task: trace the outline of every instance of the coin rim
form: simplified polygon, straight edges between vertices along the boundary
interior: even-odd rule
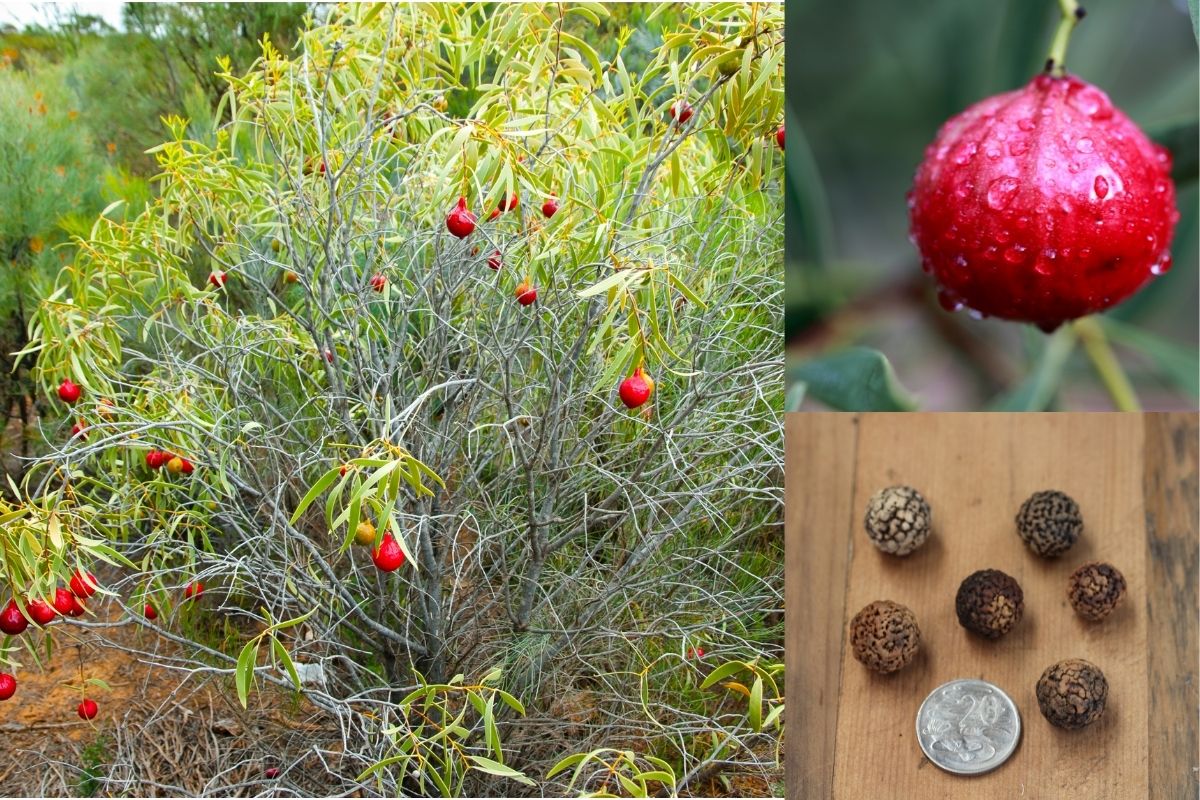
[[[1019,707],[1007,693],[996,684],[982,679],[963,678],[946,681],[934,688],[921,703],[915,718],[915,729],[918,745],[926,759],[940,769],[952,774],[970,776],[987,774],[1003,765],[1011,758],[1020,742],[1022,734],[1022,723]],[[1013,708],[1016,721],[1016,731],[1010,750],[994,764],[985,768],[976,770],[959,770],[940,763],[929,754],[922,739],[920,722],[924,708],[933,696],[949,685],[960,683],[982,684],[999,693]]]

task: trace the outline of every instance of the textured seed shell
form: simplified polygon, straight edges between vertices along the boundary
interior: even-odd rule
[[[1108,693],[1107,680],[1099,667],[1081,659],[1067,659],[1056,663],[1047,668],[1037,683],[1035,691],[1040,711],[1051,724],[1067,730],[1082,728],[1094,722],[1102,716],[1105,711]]]
[[[1061,491],[1047,490],[1034,493],[1022,505],[1016,517],[1016,526],[1021,539],[1036,553],[1044,557],[1056,557],[1071,548],[1082,534],[1083,520],[1078,504],[1070,497]]]
[[[1069,579],[1068,586],[1068,598],[1072,606],[1081,617],[1094,622],[1103,620],[1112,612],[1124,596],[1126,589],[1126,582],[1122,573],[1109,563],[1092,561],[1085,563],[1076,569]]]
[[[900,485],[885,488],[875,493],[868,503],[863,525],[870,540],[879,550],[893,555],[904,556],[913,552],[925,542],[929,535],[931,527],[931,509],[924,497],[913,487]]]
[[[870,603],[854,616],[850,626],[850,637],[853,656],[861,663],[871,669],[884,674],[896,671],[910,663],[919,649],[920,633],[915,616],[911,610],[902,605],[891,601],[882,600]]]
[[[986,638],[995,639],[1009,632],[1021,620],[1023,613],[1023,591],[1015,579],[1000,570],[986,569],[971,574],[960,584],[955,603],[958,620],[963,627]]]

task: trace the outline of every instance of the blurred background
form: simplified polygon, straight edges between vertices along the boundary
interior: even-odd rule
[[[909,242],[905,195],[924,150],[944,121],[986,96],[1018,88],[1041,70],[1060,12],[1057,0],[1010,0],[992,3],[927,0],[908,2],[788,0],[787,27],[799,44],[788,59],[788,185],[787,306],[789,409],[1066,410],[1112,409],[1114,403],[1087,355],[1095,342],[1079,341],[1069,325],[1049,337],[1031,326],[947,313],[937,305],[933,281],[921,272],[915,248]],[[1074,30],[1066,60],[1068,71],[1104,89],[1119,108],[1173,152],[1180,218],[1172,248],[1174,269],[1098,319],[1099,325],[1145,409],[1196,409],[1200,368],[1197,356],[1200,284],[1198,280],[1197,170],[1198,60],[1194,25],[1185,0],[1082,0],[1088,15]]]

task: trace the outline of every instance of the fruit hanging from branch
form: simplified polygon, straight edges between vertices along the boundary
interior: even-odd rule
[[[158,614],[153,605],[146,603],[144,606],[144,617],[147,619],[152,621],[157,619]]]
[[[0,673],[0,701],[9,700],[15,693],[17,686],[14,676],[8,673]]]
[[[155,470],[162,468],[167,462],[170,457],[170,453],[156,449],[152,449],[145,455],[145,463],[150,469]]]
[[[654,385],[652,380],[640,366],[635,369],[633,373],[622,381],[619,387],[619,396],[625,406],[630,409],[638,408],[648,400],[653,392]]]
[[[52,606],[41,599],[34,599],[27,602],[26,608],[34,623],[40,626],[44,626],[50,623],[57,616],[57,612]]]
[[[524,279],[517,287],[515,293],[516,298],[519,304],[523,306],[528,306],[534,303],[537,299],[537,289],[530,283],[528,279]]]
[[[552,193],[548,199],[542,204],[541,210],[544,217],[548,219],[553,217],[560,207],[560,205],[555,195]]]
[[[77,713],[80,718],[86,721],[90,720],[97,716],[98,712],[98,704],[93,700],[84,697],[77,707]]]
[[[784,151],[785,137],[785,126],[781,123],[775,134],[775,139],[779,148]]]
[[[85,599],[92,596],[96,591],[98,584],[93,574],[85,572],[81,570],[76,570],[69,582],[70,591],[78,598]]]
[[[390,530],[386,531],[383,536],[378,547],[372,553],[372,559],[376,567],[383,572],[392,572],[402,566],[405,560],[404,552]]]
[[[475,230],[476,222],[476,216],[468,210],[465,197],[460,196],[456,205],[447,216],[446,221],[447,228],[451,234],[460,239],[467,237]]]
[[[76,597],[68,590],[62,587],[57,587],[53,605],[60,615],[76,617],[83,613],[83,608]]]
[[[64,402],[71,405],[75,404],[79,399],[82,393],[82,387],[81,387],[68,378],[63,380],[58,389],[58,396]]]
[[[87,426],[85,420],[79,420],[74,423],[70,431],[70,437],[73,438],[78,437],[83,440],[87,440],[87,435],[86,430]]]
[[[216,288],[223,288],[226,282],[226,273],[223,271],[217,270],[210,273],[208,277],[208,284]]]
[[[490,269],[497,271],[501,269],[502,265],[502,255],[499,250],[495,250],[487,259],[487,263]]]
[[[357,525],[354,539],[356,544],[364,546],[370,546],[374,545],[376,536],[376,528],[371,522],[364,520]]]
[[[370,277],[370,286],[377,292],[383,292],[387,285],[387,278],[381,273],[376,273]]]
[[[669,114],[674,123],[680,128],[691,119],[694,113],[693,107],[685,100],[679,99],[669,107]]]
[[[184,589],[184,599],[187,600],[199,599],[205,589],[204,584],[199,581],[193,581]]]
[[[28,626],[28,621],[14,600],[10,600],[0,613],[0,631],[7,635],[13,636],[18,635],[24,632]]]

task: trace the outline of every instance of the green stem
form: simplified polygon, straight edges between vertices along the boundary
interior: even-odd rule
[[[1083,345],[1097,373],[1112,399],[1117,410],[1139,412],[1141,407],[1134,389],[1114,353],[1102,328],[1096,319],[1092,317],[1077,319],[1073,324],[1075,331]]]
[[[1086,13],[1076,0],[1059,0],[1059,4],[1062,14],[1062,18],[1055,33],[1048,55],[1046,70],[1052,77],[1063,77],[1065,73],[1065,57],[1070,37],[1075,25],[1084,17]]]

